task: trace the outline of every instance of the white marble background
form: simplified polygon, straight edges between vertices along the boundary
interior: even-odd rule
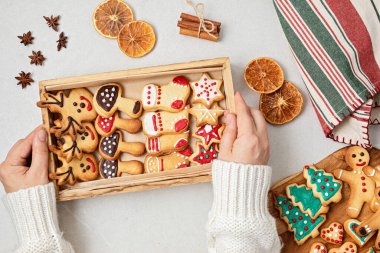
[[[1,110],[0,123],[1,130],[0,157],[2,161],[11,145],[41,123],[40,110],[34,105],[38,99],[38,87],[36,83],[24,90],[17,86],[14,77],[22,70],[33,72],[33,77],[36,81],[54,78],[126,69],[226,56],[231,57],[235,89],[243,94],[251,106],[258,106],[258,95],[252,92],[244,83],[242,74],[245,66],[252,58],[263,56],[274,57],[283,67],[286,78],[296,84],[304,95],[305,102],[302,114],[292,123],[282,126],[270,126],[271,152],[270,164],[273,168],[273,183],[300,170],[304,164],[317,162],[341,146],[324,137],[316,116],[310,103],[276,15],[272,2],[267,0],[225,0],[217,1],[205,0],[206,8],[205,16],[222,22],[222,40],[216,43],[178,35],[176,24],[181,12],[192,12],[191,8],[184,1],[132,0],[127,1],[133,9],[136,18],[148,21],[155,27],[157,42],[155,49],[148,56],[138,59],[132,59],[125,56],[119,49],[116,42],[102,37],[94,30],[92,23],[92,12],[101,1],[49,0],[51,1],[1,0],[0,5],[1,14],[0,31],[0,106]],[[212,199],[211,184],[198,184],[196,185],[133,193],[68,202],[58,204],[59,220],[65,236],[73,245],[77,251],[82,253],[113,252],[149,252],[164,253],[179,252],[183,253],[206,252],[206,238],[204,229]],[[4,205],[0,203],[0,252],[9,252],[17,247],[17,238],[11,219]],[[68,48],[57,53],[55,41],[59,35],[45,25],[42,15],[61,14],[60,28],[69,36]],[[32,50],[42,50],[47,59],[43,67],[30,66],[27,57]],[[26,47],[20,44],[17,36],[31,30],[35,38],[34,44]],[[0,197],[5,195],[1,186]],[[375,145],[380,140],[374,140]]]

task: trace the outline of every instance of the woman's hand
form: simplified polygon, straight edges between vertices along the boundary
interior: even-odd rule
[[[225,113],[226,123],[226,127],[223,133],[222,139],[220,144],[219,159],[225,161],[229,161],[239,163],[259,165],[267,165],[269,158],[269,141],[266,126],[266,122],[261,112],[258,110],[248,107],[241,95],[237,92],[235,96],[236,115],[227,112]]]
[[[8,193],[31,187],[48,183],[48,158],[47,135],[45,130],[41,126],[37,128],[26,137],[16,142],[9,152],[4,162],[0,163],[0,181],[3,183],[5,191]],[[31,159],[31,165],[30,162],[30,157]]]

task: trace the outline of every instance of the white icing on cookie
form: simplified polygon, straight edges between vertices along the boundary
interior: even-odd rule
[[[157,101],[157,86],[153,84],[148,84],[144,86],[142,97],[142,103],[144,107],[148,107],[155,106]]]

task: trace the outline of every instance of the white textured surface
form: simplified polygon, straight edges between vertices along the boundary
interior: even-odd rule
[[[178,35],[177,21],[181,12],[191,12],[185,1],[129,0],[136,18],[148,21],[154,26],[157,36],[156,48],[148,55],[140,59],[127,58],[119,49],[115,41],[103,38],[94,30],[91,19],[93,11],[100,1],[49,0],[51,1],[1,0],[0,5],[1,15],[0,30],[0,82],[1,134],[0,159],[3,160],[10,146],[18,139],[24,136],[41,122],[40,110],[34,105],[38,98],[37,83],[22,91],[14,78],[20,70],[32,71],[35,81],[54,78],[195,60],[226,56],[231,57],[235,89],[241,91],[251,106],[257,106],[259,97],[245,86],[242,75],[246,63],[253,58],[263,56],[274,57],[283,67],[287,79],[295,83],[302,91],[305,101],[305,107],[299,118],[288,125],[277,127],[269,126],[271,142],[271,158],[270,163],[273,167],[272,183],[301,169],[304,164],[316,162],[341,146],[323,137],[322,131],[310,103],[277,18],[272,2],[266,0],[206,1],[206,17],[222,21],[222,39],[219,44]],[[85,253],[110,252],[180,252],[185,253],[206,252],[205,224],[212,199],[210,184],[197,185],[119,195],[61,203],[58,207],[60,223],[67,239],[71,241],[77,252]],[[6,208],[0,203],[0,252],[9,252],[17,246],[16,234]],[[42,16],[52,14],[61,14],[60,28],[69,36],[68,48],[57,53],[56,48],[57,33],[46,26]],[[28,57],[32,50],[42,50],[47,59],[43,68],[29,65]],[[17,35],[32,30],[35,39],[34,44],[26,47],[20,44]],[[4,191],[0,189],[0,196]]]

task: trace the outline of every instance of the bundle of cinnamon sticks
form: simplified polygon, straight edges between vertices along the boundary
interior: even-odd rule
[[[214,28],[212,31],[206,32],[201,25],[198,17],[189,14],[183,13],[181,13],[180,18],[180,19],[177,24],[178,27],[180,27],[180,34],[195,37],[212,41],[218,41],[221,27],[221,23],[216,21],[214,21],[207,19],[203,19],[208,22],[205,23],[206,29],[210,29]],[[213,23],[213,27],[212,26],[209,22]],[[199,31],[199,26],[200,28],[200,34]]]

